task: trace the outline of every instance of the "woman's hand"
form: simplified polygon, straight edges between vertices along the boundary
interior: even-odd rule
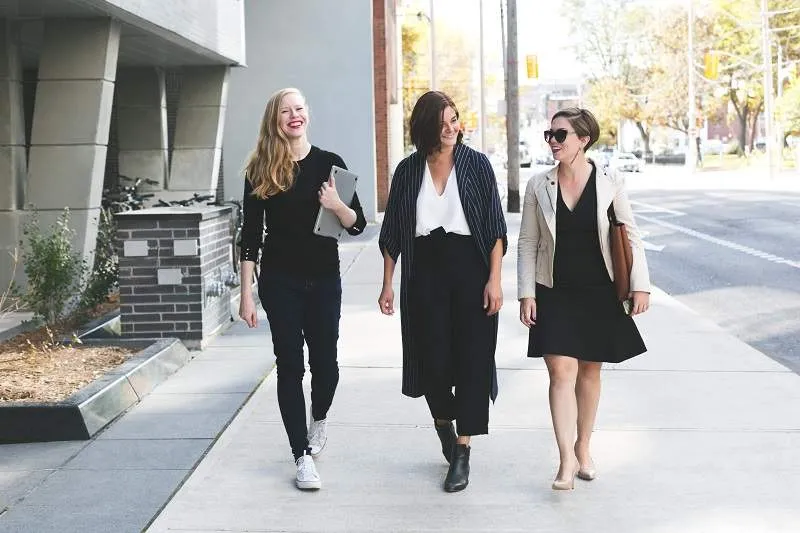
[[[380,311],[385,315],[394,315],[394,309],[393,305],[394,299],[394,291],[392,285],[384,285],[381,292],[378,300]]]
[[[325,208],[335,212],[341,211],[342,209],[347,207],[341,200],[335,186],[335,180],[332,175],[328,181],[323,184],[318,193],[320,204]]]
[[[633,304],[632,309],[630,315],[633,316],[646,312],[649,308],[649,304],[650,294],[646,292],[636,291],[632,293]]]
[[[257,313],[254,301],[253,296],[243,291],[240,299],[239,314],[240,318],[251,328],[257,327]]]
[[[520,321],[529,328],[536,324],[536,303],[535,298],[530,297],[528,298],[524,298],[520,300]]]
[[[491,316],[499,312],[503,303],[503,294],[500,279],[490,278],[485,287],[483,297],[483,306],[488,316]]]

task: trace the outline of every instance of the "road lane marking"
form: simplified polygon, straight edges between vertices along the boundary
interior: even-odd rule
[[[649,250],[659,252],[663,251],[665,247],[665,245],[657,245],[649,242],[643,239],[642,243],[645,250]]]
[[[707,234],[665,221],[642,215],[637,215],[636,218],[674,230],[699,239],[716,244],[756,257],[778,264],[786,265],[795,268],[800,269],[800,261],[794,261],[772,254]]]
[[[685,216],[686,213],[679,211],[655,205],[634,200],[630,200],[630,204],[637,207],[636,213],[662,213],[669,214],[675,216]]]

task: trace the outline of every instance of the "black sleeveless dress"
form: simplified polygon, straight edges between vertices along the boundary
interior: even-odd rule
[[[571,212],[564,202],[559,187],[556,214],[556,245],[554,261],[554,285],[552,289],[538,283],[536,287],[537,322],[529,329],[528,357],[541,357],[545,355],[564,355],[587,361],[618,363],[645,352],[646,348],[633,319],[625,313],[621,304],[617,301],[613,284],[606,268],[599,245],[596,182],[596,167],[592,173],[579,200]]]

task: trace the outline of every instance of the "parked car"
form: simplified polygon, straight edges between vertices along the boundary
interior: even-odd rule
[[[601,169],[605,170],[609,165],[612,157],[612,153],[608,151],[596,150],[590,150],[586,155],[597,164]]]
[[[525,141],[520,141],[519,146],[519,156],[520,166],[524,168],[528,168],[532,166],[533,161],[533,157],[529,148]]]
[[[644,163],[632,153],[619,152],[612,157],[609,163],[609,167],[611,170],[615,170],[623,172],[643,172]]]
[[[553,157],[551,152],[547,151],[548,152],[543,152],[536,156],[535,160],[536,164],[541,165],[554,165],[555,161]]]

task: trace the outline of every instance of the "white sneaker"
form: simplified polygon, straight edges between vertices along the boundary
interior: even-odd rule
[[[313,459],[310,455],[303,455],[295,461],[297,466],[296,479],[296,484],[299,489],[304,490],[317,490],[321,488],[321,481],[315,466]]]
[[[309,414],[310,422],[308,432],[308,441],[312,456],[316,458],[323,450],[327,441],[327,418],[316,422],[310,412]]]

